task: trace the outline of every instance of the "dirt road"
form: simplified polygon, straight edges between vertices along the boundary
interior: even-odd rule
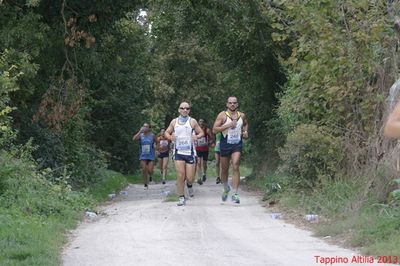
[[[63,255],[64,266],[91,265],[175,265],[282,265],[299,266],[326,265],[326,257],[338,259],[333,265],[376,265],[366,261],[362,263],[350,263],[355,252],[327,244],[320,239],[311,236],[310,232],[299,229],[280,220],[273,219],[266,209],[260,206],[259,199],[247,192],[240,191],[241,201],[240,206],[229,201],[222,203],[220,199],[221,186],[209,180],[203,186],[195,185],[195,197],[187,201],[187,205],[183,207],[176,206],[176,202],[165,202],[167,191],[175,192],[175,185],[172,180],[166,185],[151,185],[147,191],[140,185],[130,185],[127,189],[128,195],[120,196],[111,203],[100,208],[104,214],[92,221],[86,221],[71,233],[71,240],[65,249]]]

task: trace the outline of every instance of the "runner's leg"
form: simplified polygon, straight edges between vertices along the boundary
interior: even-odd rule
[[[144,185],[147,186],[148,184],[147,168],[147,164],[146,160],[141,160],[140,163],[141,169],[143,180]]]
[[[175,160],[176,181],[177,190],[177,194],[179,197],[184,196],[184,191],[185,175],[185,161],[181,160]]]
[[[240,161],[241,153],[239,152],[235,152],[231,154],[232,166],[233,177],[232,179],[233,187],[234,193],[235,191],[236,193],[240,183]]]
[[[228,178],[229,166],[230,157],[228,156],[221,156],[220,159],[220,164],[221,182],[224,184],[228,182]]]
[[[148,173],[150,178],[153,176],[154,172],[154,161],[148,161],[147,165]]]
[[[186,178],[187,178],[186,180],[189,185],[192,185],[194,181],[195,175],[195,166],[194,162],[193,164],[186,163],[185,168],[186,166]]]
[[[200,184],[202,184],[202,177],[203,173],[202,175],[203,167],[203,158],[202,156],[198,156],[197,170],[198,182]]]
[[[229,165],[230,158],[229,156],[225,157],[226,156],[222,156],[220,157],[221,173],[221,181],[223,185],[223,190],[221,198],[222,198],[222,201],[226,201],[230,188],[228,183],[228,179]]]
[[[217,153],[216,151],[215,156],[215,169],[217,178],[216,183],[217,181],[217,184],[221,182],[220,178],[221,174],[220,165],[220,153]]]
[[[162,160],[162,179],[165,180],[166,180],[168,168],[168,165],[169,157],[164,157]]]
[[[163,177],[163,158],[159,158],[158,156],[157,160],[158,158],[158,165],[160,172],[160,176]]]
[[[205,182],[207,178],[207,170],[208,154],[209,152],[208,151],[204,153],[203,160],[203,174],[202,178],[203,182]]]

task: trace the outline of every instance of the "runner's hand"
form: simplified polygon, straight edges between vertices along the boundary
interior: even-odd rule
[[[230,128],[232,129],[236,128],[237,124],[237,120],[235,119],[236,120],[232,120],[230,124]]]
[[[172,133],[171,136],[171,141],[175,141],[176,139],[175,133]]]
[[[248,137],[248,132],[247,131],[243,131],[243,132],[242,134],[243,138],[247,139]]]

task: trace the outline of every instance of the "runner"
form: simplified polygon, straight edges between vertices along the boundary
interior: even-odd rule
[[[161,175],[162,180],[162,184],[165,184],[165,182],[167,174],[169,157],[169,147],[170,143],[165,136],[165,129],[161,129],[159,135],[157,139],[156,146],[158,161],[158,163]]]
[[[200,117],[199,122],[198,122],[204,133],[204,136],[198,139],[195,144],[197,155],[198,156],[197,167],[198,178],[197,183],[201,185],[206,181],[207,177],[207,165],[209,150],[209,143],[213,142],[213,136],[210,129],[208,128],[207,127],[207,123],[205,119],[201,118]]]
[[[400,100],[396,105],[393,111],[389,116],[384,128],[384,134],[386,137],[393,138],[400,138]]]
[[[215,121],[213,128],[213,133],[216,134],[220,132],[222,133],[220,143],[220,148],[221,180],[224,186],[222,196],[222,201],[226,201],[230,188],[228,182],[229,162],[232,161],[233,179],[233,190],[232,201],[236,203],[240,203],[240,199],[238,195],[238,189],[240,181],[240,159],[242,148],[242,138],[248,138],[248,124],[244,113],[238,111],[238,102],[236,97],[232,96],[228,98],[226,105],[228,109],[219,113]]]
[[[193,186],[195,164],[194,166],[195,159],[194,157],[195,151],[193,142],[200,138],[204,135],[203,131],[198,124],[197,121],[189,116],[190,106],[187,102],[182,102],[179,107],[178,111],[180,116],[172,120],[165,132],[165,137],[171,141],[175,141],[174,161],[177,179],[177,191],[179,198],[178,206],[182,206],[186,204],[185,196],[184,192],[185,178],[189,196],[193,197]],[[196,134],[191,133],[195,131]]]
[[[220,144],[221,134],[220,132],[215,135],[214,153],[215,151],[215,164],[216,176],[217,176],[216,180],[216,184],[222,183],[221,182],[220,175]]]
[[[149,181],[148,175],[151,183],[152,181],[152,177],[154,170],[154,159],[155,155],[154,146],[156,138],[150,131],[150,126],[148,123],[144,123],[142,128],[133,136],[133,141],[139,140],[140,144],[140,154],[139,158],[143,179],[144,186],[147,190]]]

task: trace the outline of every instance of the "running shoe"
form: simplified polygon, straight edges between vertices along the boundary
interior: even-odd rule
[[[203,182],[201,178],[200,177],[197,181],[198,184],[201,185],[203,184]]]
[[[162,179],[162,184],[166,184],[166,183],[165,179]]]
[[[228,196],[229,190],[230,192],[230,187],[228,186],[226,190],[224,187],[223,192],[221,197],[222,199],[222,201],[226,201]]]
[[[179,197],[179,202],[178,200],[177,206],[184,206],[186,203],[185,197]]]
[[[193,187],[187,187],[189,196],[191,197],[195,196],[194,195]]]
[[[234,193],[232,196],[232,201],[235,203],[239,204],[240,203],[240,199],[238,195],[236,194],[238,193]]]
[[[221,181],[220,177],[217,177],[216,180],[216,184],[222,183],[221,182]]]
[[[147,189],[148,189],[148,184],[144,184],[144,188]]]
[[[205,182],[207,178],[205,174],[204,174],[202,178],[202,181]]]

